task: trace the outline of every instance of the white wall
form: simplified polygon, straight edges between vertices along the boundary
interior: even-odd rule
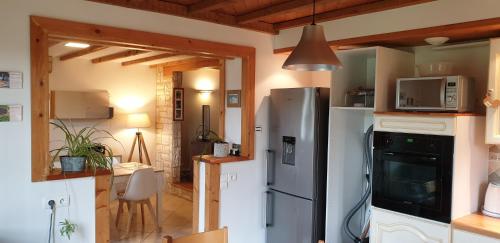
[[[500,1],[496,0],[439,0],[417,5],[357,16],[342,19],[320,23],[324,28],[327,41],[356,37],[414,29],[471,21],[492,18],[500,17]],[[302,28],[291,28],[293,29],[282,30],[279,35],[275,37],[275,48],[293,47],[297,44],[301,34]]]
[[[168,34],[257,47],[256,84],[256,125],[267,125],[267,97],[270,88],[307,86],[311,84],[310,74],[281,70],[285,57],[272,55],[273,39],[270,35],[199,21],[155,13],[129,9],[78,0],[1,0],[0,6],[2,10],[0,30],[3,34],[0,49],[0,69],[19,71],[24,73],[25,85],[23,90],[0,90],[0,104],[22,104],[24,108],[24,121],[19,123],[0,123],[0,163],[3,167],[0,171],[0,195],[9,200],[2,200],[0,210],[0,242],[18,243],[23,242],[44,241],[48,231],[47,224],[49,217],[40,204],[42,198],[65,193],[63,181],[31,183],[30,134],[30,83],[29,18],[30,14],[71,20]],[[72,238],[72,242],[93,242],[94,215],[91,211],[94,206],[94,179],[77,179],[71,187],[72,202],[70,207],[71,219],[79,224],[83,236]],[[228,225],[230,232],[241,232],[245,229],[248,234],[232,236],[232,243],[264,242],[265,228],[260,224],[262,203],[247,204],[246,209],[232,208],[227,213],[233,217],[244,216],[243,212],[254,212],[247,216],[253,219],[243,218]],[[264,150],[267,146],[267,127],[261,132],[256,134],[256,159],[252,162],[254,180],[244,187],[252,188],[251,192],[264,191]],[[262,195],[245,191],[234,191],[228,196],[237,199],[234,203],[258,200]],[[66,217],[61,212],[59,218]]]
[[[111,119],[80,121],[74,120],[65,122],[74,125],[77,129],[82,127],[97,125],[97,128],[109,131],[120,143],[115,142],[111,139],[107,139],[103,142],[112,148],[114,155],[122,155],[122,160],[127,161],[133,141],[134,141],[136,129],[127,128],[127,114],[141,112],[148,112],[153,126],[149,128],[141,128],[146,144],[151,161],[154,165],[156,161],[155,131],[154,124],[155,119],[156,85],[156,70],[152,69],[145,65],[136,65],[124,67],[119,63],[115,62],[109,62],[94,64],[85,59],[73,59],[65,61],[61,61],[57,58],[53,58],[53,71],[49,77],[51,90],[83,91],[98,90],[105,90],[109,92],[110,98],[110,104],[114,109],[115,116]],[[50,147],[56,147],[61,145],[60,141],[63,139],[63,134],[57,129],[50,130]],[[138,148],[136,147],[132,161],[138,161]]]

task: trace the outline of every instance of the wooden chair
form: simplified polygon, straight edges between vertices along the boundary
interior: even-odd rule
[[[169,236],[165,236],[163,240],[163,243],[228,243],[228,231],[227,227],[224,227],[224,228],[217,230],[206,232],[191,235],[174,239],[173,238]]]

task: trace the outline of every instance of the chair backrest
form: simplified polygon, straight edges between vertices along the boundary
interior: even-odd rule
[[[169,236],[164,237],[163,243],[228,243],[228,231],[227,227],[224,227],[224,228],[217,230],[206,232],[196,234],[183,237],[175,239],[171,239],[173,238]]]
[[[158,190],[157,179],[154,172],[153,168],[145,168],[141,169],[136,169],[130,177],[126,188],[122,198],[126,200],[134,201],[138,201],[147,199],[155,194]]]

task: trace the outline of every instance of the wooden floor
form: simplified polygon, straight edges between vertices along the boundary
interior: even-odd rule
[[[117,230],[112,230],[111,236],[112,240],[111,243],[154,243],[161,243],[161,240],[164,235],[170,235],[175,238],[182,236],[189,235],[192,233],[192,202],[170,194],[165,194],[163,198],[163,215],[161,221],[162,232],[159,233],[154,231],[154,226],[153,221],[145,207],[146,217],[146,226],[142,228],[140,213],[135,217],[139,220],[134,220],[132,229],[127,239],[122,239],[126,228],[127,210],[123,210],[125,211],[120,220]],[[118,207],[118,202],[114,201],[111,205],[113,223],[116,216],[116,212]],[[155,202],[154,197],[151,200],[153,204]]]

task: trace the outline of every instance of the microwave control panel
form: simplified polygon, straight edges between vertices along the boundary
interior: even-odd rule
[[[457,108],[457,81],[453,80],[448,80],[446,84],[445,99],[446,108]]]

